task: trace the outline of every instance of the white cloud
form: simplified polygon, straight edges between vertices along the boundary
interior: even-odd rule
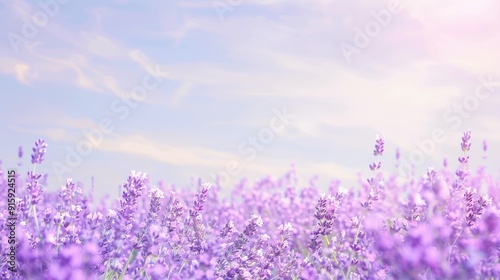
[[[154,140],[141,135],[127,135],[129,136],[114,137],[106,138],[100,148],[103,150],[115,152],[119,152],[147,157],[158,161],[176,165],[189,166],[198,166],[211,167],[222,162],[228,161],[232,156],[226,153],[212,150],[201,146],[186,146],[179,144],[169,143],[168,140]]]
[[[85,34],[85,32],[82,36],[82,40],[86,43],[86,50],[95,55],[109,59],[113,59],[122,58],[126,55],[126,51],[117,43],[109,37],[105,36],[102,34]]]
[[[29,83],[28,78],[30,69],[29,65],[25,64],[17,64],[14,66],[14,70],[16,75],[16,79],[20,82],[24,84],[28,84]]]

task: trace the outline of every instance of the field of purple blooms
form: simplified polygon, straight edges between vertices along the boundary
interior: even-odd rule
[[[468,154],[471,146],[471,132],[466,131],[460,144],[457,140],[458,170],[452,170],[446,163],[439,169],[429,168],[424,176],[401,179],[397,175],[382,172],[379,158],[384,152],[384,139],[377,137],[374,151],[375,161],[369,165],[373,175],[361,184],[359,191],[348,190],[334,180],[326,194],[320,194],[313,182],[306,186],[299,186],[294,168],[278,179],[265,178],[253,184],[243,180],[232,189],[230,195],[222,197],[220,185],[198,182],[198,190],[192,191],[162,184],[153,185],[145,173],[132,171],[121,188],[122,194],[115,202],[94,201],[92,193],[70,179],[58,192],[45,191],[47,177],[36,172],[36,167],[43,163],[47,145],[41,138],[36,142],[31,157],[32,169],[25,177],[18,173],[15,206],[17,220],[15,261],[10,255],[8,218],[7,171],[0,167],[0,225],[2,260],[1,279],[323,279],[500,279],[500,182],[483,168],[471,173]],[[479,195],[481,189],[487,189],[487,194]]]

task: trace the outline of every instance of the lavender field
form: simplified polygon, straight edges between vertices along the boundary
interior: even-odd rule
[[[373,151],[374,161],[368,166],[373,175],[360,183],[359,191],[345,188],[337,181],[332,182],[326,193],[320,193],[315,185],[298,185],[294,168],[277,179],[267,177],[253,183],[243,180],[234,187],[228,197],[220,197],[220,185],[199,182],[196,190],[181,189],[171,185],[157,184],[149,180],[147,173],[132,171],[121,188],[122,196],[106,205],[105,201],[95,201],[90,187],[77,184],[70,178],[57,192],[46,191],[46,177],[36,171],[44,162],[48,144],[41,139],[35,143],[31,157],[32,170],[17,172],[14,178],[2,168],[0,186],[1,221],[2,279],[500,279],[500,181],[482,167],[477,170],[470,170],[468,153],[472,145],[471,132],[467,131],[457,143],[456,162],[430,169],[422,176],[413,176],[397,183],[397,176],[384,171],[384,163],[378,160],[384,153],[384,138],[377,137]],[[10,243],[10,226],[16,226],[14,243]],[[14,195],[6,194],[13,181],[17,187]],[[24,156],[20,148],[19,161]]]
[[[403,280],[500,280],[500,0],[105,0],[0,0],[0,279],[47,280],[209,280],[355,280],[360,279]]]

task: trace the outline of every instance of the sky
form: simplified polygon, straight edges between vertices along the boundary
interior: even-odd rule
[[[29,159],[31,148],[39,137],[48,142],[45,162],[36,169],[49,175],[48,190],[58,190],[69,176],[88,187],[93,176],[96,195],[116,195],[132,169],[147,172],[153,183],[164,182],[189,187],[199,178],[212,183],[218,173],[221,183],[228,190],[246,176],[251,182],[267,176],[280,177],[294,165],[303,187],[316,175],[319,188],[326,189],[331,180],[339,179],[345,187],[356,189],[358,177],[370,176],[368,165],[374,161],[373,148],[376,135],[383,135],[386,142],[381,171],[394,172],[403,180],[413,164],[416,174],[424,173],[429,166],[441,166],[444,158],[448,158],[452,169],[458,166],[461,133],[472,129],[471,167],[486,165],[492,173],[498,174],[500,163],[500,16],[500,2],[495,0],[413,1],[310,0],[84,1],[66,0],[16,1],[0,0],[0,142],[0,158],[3,168],[15,167],[24,172],[32,169]],[[21,166],[17,166],[19,145],[25,153]],[[483,159],[483,139],[488,141],[488,157]],[[395,151],[400,148],[401,163],[396,167]]]

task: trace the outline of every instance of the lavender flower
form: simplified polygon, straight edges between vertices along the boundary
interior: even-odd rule
[[[22,159],[23,155],[23,150],[22,146],[19,146],[18,151],[18,158],[21,159]]]
[[[103,216],[100,212],[93,212],[95,213],[90,213],[86,216],[87,220],[87,222],[92,230],[93,230],[97,229],[99,225],[102,220]]]
[[[234,225],[233,221],[229,221],[224,227],[220,233],[218,237],[227,242],[231,235],[234,231]]]
[[[21,166],[22,164],[23,150],[22,146],[19,146],[18,151],[18,160],[19,158],[18,166]]]
[[[83,210],[82,207],[85,207],[84,200],[79,197],[82,195],[82,189],[75,184],[71,178],[67,178],[66,183],[59,192],[59,196],[64,204],[57,206],[59,215],[60,213],[61,219],[57,225],[56,241],[63,243],[61,244],[79,243],[81,242],[80,235],[80,218],[84,219],[85,218],[80,216]]]
[[[321,238],[331,233],[333,228],[334,222],[337,216],[337,212],[343,197],[346,193],[346,189],[341,188],[339,192],[334,196],[322,194],[318,200],[315,211],[314,216],[318,221],[314,229],[311,234],[311,239],[308,246],[310,250],[311,254],[321,254],[322,250],[322,242]]]
[[[106,221],[104,225],[101,242],[99,243],[101,259],[101,265],[106,266],[108,261],[111,257],[114,250],[112,239],[114,230],[114,226],[118,218],[117,213],[113,210],[109,209],[106,217]],[[100,267],[99,270],[101,273],[104,272],[105,267]]]
[[[470,141],[471,137],[471,131],[469,130],[465,132],[464,133],[462,139],[461,146],[464,153],[464,155],[458,158],[458,160],[461,164],[462,168],[457,170],[455,173],[458,177],[458,179],[454,184],[454,188],[457,190],[462,190],[465,186],[465,180],[469,173],[467,169],[467,165],[469,161],[469,156],[467,156],[467,153],[470,149],[471,145]]]
[[[384,149],[384,145],[385,141],[383,136],[381,136],[377,135],[376,140],[376,142],[374,152],[374,156],[376,156],[383,155]]]
[[[178,229],[178,224],[180,219],[184,214],[186,210],[185,206],[181,204],[178,198],[176,193],[172,191],[169,199],[168,208],[164,216],[163,215],[161,226],[165,228],[168,233],[172,233]]]
[[[124,222],[124,232],[126,238],[129,235],[132,225],[134,215],[137,209],[137,199],[141,196],[142,192],[145,187],[144,182],[147,177],[147,174],[139,172],[133,170],[126,183],[123,185],[124,191],[122,195],[122,199],[120,202],[121,210],[120,208],[119,214],[122,218]]]
[[[289,223],[282,224],[278,227],[279,235],[278,240],[273,243],[270,247],[264,258],[262,263],[260,264],[260,268],[257,275],[262,278],[269,278],[272,274],[272,269],[274,268],[274,264],[277,258],[281,257],[289,247],[289,242],[291,233],[293,229],[292,225],[288,222]]]
[[[256,214],[252,215],[250,219],[249,218],[249,223],[245,229],[243,233],[246,237],[250,237],[254,235],[257,230],[257,227],[262,227],[263,223],[262,218],[258,215],[254,215]]]
[[[256,232],[258,227],[261,227],[263,224],[262,218],[258,215],[254,215],[251,216],[245,229],[239,236],[235,242],[230,246],[226,250],[223,255],[218,258],[216,266],[216,270],[215,277],[217,278],[221,277],[223,278],[227,277],[231,278],[235,277],[238,273],[238,261],[242,262],[239,258],[242,251],[243,247]]]
[[[467,130],[464,134],[462,138],[461,147],[463,152],[468,152],[470,149],[471,145],[470,141],[471,137],[471,131],[469,130]]]
[[[72,202],[73,204],[77,202],[76,200],[77,196],[81,195],[83,190],[74,183],[72,178],[67,178],[66,183],[61,189],[59,195],[65,204],[65,205],[70,206],[71,206]]]
[[[30,195],[30,204],[33,205],[37,205],[40,200],[44,191],[42,187],[39,183],[39,179],[41,178],[41,174],[30,172],[29,170],[27,178],[28,176],[27,188]]]
[[[149,193],[149,197],[151,198],[150,207],[146,219],[145,225],[141,231],[137,236],[137,239],[133,246],[136,250],[142,248],[142,244],[144,240],[145,235],[149,230],[152,225],[158,220],[158,215],[160,211],[161,205],[161,199],[164,198],[163,192],[159,189],[155,187],[152,187]]]
[[[384,138],[377,135],[376,140],[374,152],[374,156],[379,156],[383,155],[384,149]],[[380,161],[369,164],[369,168],[373,171],[375,171],[381,168],[381,163]]]
[[[465,193],[464,196],[466,204],[466,223],[468,227],[474,227],[477,221],[481,216],[484,212],[487,205],[491,204],[491,199],[483,196],[479,196],[477,200],[474,199],[477,193],[476,189],[471,190],[471,188],[468,188]]]
[[[211,188],[211,184],[203,184],[201,192],[197,196],[196,200],[194,201],[192,209],[189,210],[190,221],[191,227],[192,225],[194,235],[192,241],[191,250],[199,254],[203,252],[205,244],[204,237],[205,234],[203,225],[201,224],[202,218],[200,213],[203,209],[203,205],[206,200],[208,192]]]
[[[44,157],[46,152],[47,145],[44,139],[38,139],[35,143],[35,147],[32,149],[33,153],[31,157],[31,160],[32,164],[40,164],[44,161]]]

